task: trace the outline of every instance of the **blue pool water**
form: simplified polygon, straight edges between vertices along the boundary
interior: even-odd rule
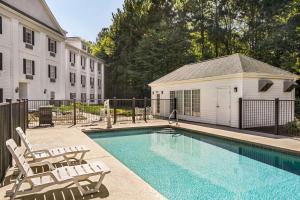
[[[95,133],[90,135],[90,137],[167,198],[170,199],[203,199],[207,200],[214,199],[222,200],[231,199],[242,199],[261,200],[268,199],[272,200],[277,199],[283,200],[300,199],[300,158],[294,156],[239,143],[180,130],[156,129],[142,129],[135,130],[105,133]]]

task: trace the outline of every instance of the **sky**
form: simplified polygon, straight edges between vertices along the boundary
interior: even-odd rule
[[[112,13],[115,13],[118,8],[122,8],[123,0],[45,0],[62,28],[68,32],[68,36],[77,36],[81,37],[86,40],[95,42],[97,35],[101,30],[103,28],[107,27],[112,24]]]

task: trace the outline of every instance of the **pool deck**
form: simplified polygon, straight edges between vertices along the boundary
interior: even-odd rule
[[[71,127],[61,126],[46,128],[28,129],[27,134],[30,140],[34,144],[47,144],[46,147],[53,147],[83,144],[92,150],[85,156],[85,161],[90,162],[101,159],[110,167],[111,173],[106,176],[101,187],[100,192],[93,195],[89,195],[82,197],[77,189],[74,185],[67,187],[69,184],[53,186],[43,190],[39,193],[25,196],[18,197],[18,199],[28,200],[33,199],[40,200],[38,199],[48,200],[52,199],[61,200],[94,199],[164,199],[164,197],[119,161],[88,137],[83,131],[87,132],[99,130],[106,131],[105,124],[99,124],[92,126],[75,126]],[[178,127],[174,124],[170,125],[164,120],[156,120],[149,123],[139,122],[135,124],[129,123],[121,123],[113,126],[113,130],[127,129],[141,127],[153,127],[168,126],[191,130],[198,132],[203,132],[207,134],[234,140],[242,141],[260,146],[276,149],[300,155],[300,138],[285,137],[247,131],[211,125],[180,122]],[[0,199],[10,199],[4,197],[5,191],[11,189],[13,177],[12,179],[13,168],[9,169],[4,182],[4,187],[0,187]],[[53,163],[59,160],[52,160]],[[97,179],[91,179],[94,181]]]

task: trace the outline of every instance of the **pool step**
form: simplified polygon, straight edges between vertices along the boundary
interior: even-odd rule
[[[172,133],[176,133],[176,131],[174,129],[170,128],[167,128],[160,130],[155,133],[169,133],[167,134]]]

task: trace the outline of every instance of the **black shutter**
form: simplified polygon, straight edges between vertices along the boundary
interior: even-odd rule
[[[0,56],[0,70],[3,70],[3,55],[1,51]]]
[[[55,68],[55,80],[57,77],[57,67],[55,66],[54,70]]]
[[[74,72],[74,83],[76,83],[76,74]]]
[[[35,75],[35,61],[32,61],[32,75]]]
[[[0,16],[0,34],[2,34],[2,16]]]
[[[81,74],[81,85],[83,83],[82,78],[83,80],[83,76]]]
[[[23,74],[26,74],[26,59],[23,59]]]
[[[72,58],[71,52],[70,50],[69,55],[69,59],[71,63],[71,56]]]
[[[26,42],[26,29],[27,28],[23,27],[23,42]]]
[[[50,51],[50,38],[48,38],[48,51]]]
[[[81,66],[83,66],[83,65],[82,62],[83,64],[83,59],[81,55]]]
[[[35,38],[34,35],[34,31],[32,31],[32,45],[34,45],[35,44],[34,39]]]
[[[51,66],[49,64],[48,66],[48,76],[50,79],[51,75],[51,68],[50,70]]]
[[[55,40],[54,44],[56,45],[54,46],[55,48],[54,50],[56,54],[57,52],[57,42]]]
[[[75,56],[75,52],[73,55],[74,61],[74,65],[76,63]]]
[[[70,71],[70,84],[72,81],[71,82],[72,79],[72,73]]]

